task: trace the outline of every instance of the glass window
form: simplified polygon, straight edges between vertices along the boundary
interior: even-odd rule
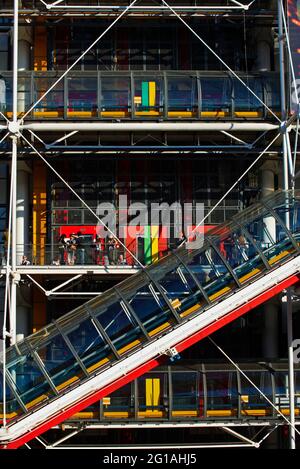
[[[235,289],[236,285],[231,275],[228,271],[220,256],[218,254],[212,247],[208,247],[205,251],[200,250],[198,253],[191,252],[190,256],[187,261],[189,267],[197,277],[201,283],[209,297],[211,301],[218,299],[222,296],[227,294]]]
[[[229,416],[230,416],[237,412],[238,404],[237,376],[236,372],[223,372],[220,371],[216,372],[206,372],[207,398],[207,404],[208,416],[210,415],[209,411],[215,411],[211,415],[217,415],[219,411],[221,416],[225,415],[221,412],[225,410],[230,411]]]
[[[277,221],[272,214],[266,213],[265,217],[258,218],[251,222],[244,224],[262,250],[272,266],[283,261],[286,258],[296,249],[291,244],[290,240],[280,224]]]
[[[265,270],[265,267],[261,258],[253,244],[249,240],[241,229],[236,228],[230,224],[222,225],[222,228],[214,230],[214,238],[216,246],[222,255],[228,262],[239,279],[241,283],[247,282],[255,276]]]
[[[230,78],[201,77],[201,111],[204,112],[206,111],[211,112],[223,112],[226,114],[231,111],[231,90],[232,86]]]
[[[160,284],[165,291],[174,309],[184,317],[200,309],[204,304],[202,296],[195,282],[192,277],[182,264],[177,269],[171,272],[162,279],[160,280]]]
[[[12,349],[8,357],[8,363],[7,368],[12,381],[16,387],[15,389],[28,409],[53,396],[54,394],[44,376],[37,365],[31,354],[27,349],[26,345],[23,342],[22,347],[22,352],[20,355],[16,350]]]
[[[108,400],[108,405],[106,399],[103,403],[103,416],[108,419],[117,418],[117,419],[130,417],[134,415],[134,411],[133,404],[131,397],[131,383],[129,383],[124,386],[110,394]]]
[[[173,372],[171,373],[172,379],[173,408],[173,417],[180,415],[185,416],[197,416],[200,409],[202,416],[203,410],[203,383],[202,378],[200,384],[200,390],[198,389],[197,374],[196,372]],[[186,410],[186,415],[184,413]]]
[[[97,111],[97,89],[98,89],[96,77],[84,77],[80,78],[70,77],[68,79],[68,113],[81,113],[86,112],[90,117],[94,112],[94,115]],[[79,118],[82,115],[84,114],[78,114]]]
[[[245,112],[262,113],[263,111],[262,103],[246,88],[246,86],[236,79],[234,79],[234,108],[236,113],[240,113]],[[262,88],[262,83],[260,77],[254,78],[247,78],[243,80],[250,89],[263,101]]]
[[[39,113],[43,113],[43,118],[50,117],[54,117],[63,116],[64,108],[64,98],[63,79],[37,104],[33,112],[39,118]],[[34,101],[36,101],[45,94],[46,91],[57,81],[57,77],[53,78],[49,77],[43,77],[39,75],[34,77],[33,84],[34,82]]]
[[[150,336],[152,336],[162,331],[161,330],[170,326],[170,321],[174,321],[170,311],[170,310],[161,294],[152,283],[151,285],[140,288],[130,300],[130,304],[138,318],[143,324]]]
[[[83,373],[75,357],[71,352],[63,338],[60,334],[57,334],[49,341],[38,348],[37,352],[43,362],[46,369],[57,389],[61,391],[83,377]]]
[[[108,346],[104,341],[89,318],[74,327],[72,331],[67,333],[67,335],[75,349],[88,371],[93,371],[103,364],[107,362],[108,360],[110,350]]]
[[[105,112],[110,111],[121,111],[126,113],[130,112],[131,106],[131,92],[130,81],[129,77],[113,77],[101,76],[101,111]],[[102,115],[105,117],[105,114]]]
[[[14,395],[8,385],[6,383],[6,416],[8,420],[10,420],[21,415],[21,414],[25,412],[23,410],[20,406]],[[0,371],[0,412],[1,416],[2,416],[4,412],[3,403],[3,375]]]
[[[242,375],[240,376],[241,382],[241,393],[242,415],[264,415],[272,412],[269,403],[265,399],[253,385]],[[270,372],[264,371],[246,371],[245,373],[264,394],[272,401],[273,399],[273,394],[271,376]]]
[[[170,76],[168,79],[168,111],[179,111],[196,112],[198,107],[197,86],[197,77],[174,77]]]
[[[142,333],[139,327],[135,325],[128,312],[124,310],[120,303],[116,301],[116,302],[106,307],[106,310],[97,315],[97,318],[112,342],[118,351],[119,354],[123,354],[140,343],[143,337]]]
[[[288,408],[289,406],[289,391],[288,376],[288,372],[286,371],[276,371],[274,375],[275,383],[275,404],[279,406],[279,408]]]

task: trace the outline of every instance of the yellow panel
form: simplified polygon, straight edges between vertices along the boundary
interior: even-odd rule
[[[138,413],[138,417],[141,418],[149,418],[153,417],[158,418],[162,418],[164,416],[162,411],[154,410],[145,410],[147,411],[139,412]]]
[[[222,416],[222,417],[235,415],[235,411],[233,410],[208,410],[207,412],[207,416]]]
[[[67,117],[71,117],[76,118],[76,117],[81,118],[88,118],[95,117],[97,116],[96,112],[88,111],[68,111],[67,113]]]
[[[137,116],[160,116],[161,114],[160,112],[156,111],[139,111],[134,114]]]
[[[99,411],[94,411],[86,412],[88,411],[84,411],[76,413],[73,416],[66,420],[79,420],[84,419],[82,420],[95,419],[99,419]]]
[[[175,417],[196,417],[197,415],[197,411],[191,410],[185,410],[181,411],[172,411],[172,416]]]
[[[246,111],[248,112],[241,111],[237,111],[234,113],[236,117],[247,117],[251,118],[256,117],[262,117],[262,113],[261,112],[253,111]]]
[[[165,329],[171,325],[169,322],[167,322],[165,323],[160,326],[149,332],[149,336],[151,337]]]
[[[201,307],[201,304],[197,303],[197,304],[180,314],[181,317],[185,317],[187,316]]]
[[[99,114],[101,114],[101,117],[126,117],[130,114],[128,112],[122,111],[103,111]]]
[[[159,242],[158,244],[159,238],[159,226],[151,226],[151,243],[152,261],[153,263],[158,261],[159,257],[158,254],[159,248],[158,250]]]
[[[63,111],[34,111],[34,117],[39,118],[53,118],[62,117],[63,115]]]
[[[160,393],[160,379],[156,378],[154,379],[153,380],[153,406],[154,406],[158,407],[159,403]]]
[[[195,117],[196,115],[197,114],[189,111],[169,111],[168,113],[168,117],[182,117],[186,118]]]
[[[156,94],[156,82],[149,82],[149,106],[155,106]]]
[[[226,113],[222,111],[203,111],[205,112],[201,112],[200,115],[202,117],[226,117],[224,116],[229,115],[229,113]]]
[[[156,378],[152,379],[153,378],[147,378],[145,382],[146,400],[146,406],[149,407],[158,407],[159,403],[160,391],[160,379]]]
[[[172,299],[171,304],[175,309],[181,306],[181,303],[179,299],[178,298],[173,300]]]
[[[129,412],[114,412],[108,411],[103,413],[104,417],[115,418],[128,418],[129,416]]]

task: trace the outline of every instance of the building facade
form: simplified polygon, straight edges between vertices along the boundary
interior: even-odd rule
[[[5,281],[9,236],[9,209],[12,149],[11,136],[17,139],[17,177],[15,242],[16,248],[16,326],[13,331],[18,341],[138,271],[141,265],[151,265],[177,246],[196,229],[203,234],[285,185],[283,132],[275,139],[282,122],[293,115],[292,79],[287,43],[283,47],[284,71],[280,66],[282,58],[278,3],[271,0],[258,0],[249,6],[226,0],[201,2],[188,0],[161,2],[109,2],[65,0],[61,2],[19,1],[17,115],[21,136],[6,127],[5,119],[14,120],[13,21],[13,1],[5,0],[0,5],[0,153],[0,255],[1,259],[0,310],[5,311]],[[125,444],[158,442],[161,437],[150,427],[152,422],[181,421],[176,429],[166,426],[164,437],[168,443],[195,442],[229,442],[229,437],[220,431],[220,418],[232,417],[228,402],[244,403],[237,395],[245,395],[243,379],[224,361],[224,357],[207,339],[184,351],[181,363],[158,369],[125,386],[64,424],[72,428],[87,422],[87,430],[76,437],[76,444],[99,442]],[[216,341],[236,361],[244,364],[258,386],[275,399],[277,387],[285,388],[287,376],[287,341],[285,297],[284,292],[214,334]],[[281,425],[264,443],[271,447],[288,447],[287,427]],[[272,426],[272,410],[266,410],[258,416]],[[138,419],[146,424],[139,435],[133,426]],[[169,209],[166,224],[159,212],[163,205]],[[58,427],[48,433],[59,439],[64,432]],[[296,371],[296,393],[300,394],[300,373]],[[123,429],[113,430],[121,420],[128,422]],[[299,319],[294,315],[294,336],[299,328]],[[292,130],[289,142],[293,149],[296,133]],[[102,224],[113,226],[117,239]],[[297,292],[294,292],[293,311],[297,311]],[[266,230],[272,238],[272,226],[266,221]],[[289,6],[290,20],[297,13]],[[246,417],[239,408],[240,423]],[[197,417],[198,426],[188,426]],[[252,427],[243,433],[251,436]],[[285,13],[289,5],[282,3]],[[191,377],[184,383],[187,372]]]

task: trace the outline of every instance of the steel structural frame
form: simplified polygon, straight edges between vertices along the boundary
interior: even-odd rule
[[[15,309],[17,278],[21,271],[16,264],[16,227],[15,223],[16,219],[16,183],[17,161],[17,139],[21,131],[26,129],[37,130],[41,130],[41,128],[35,127],[39,123],[27,124],[23,124],[18,121],[17,114],[17,97],[18,75],[17,65],[18,47],[18,15],[19,9],[18,4],[18,0],[14,0],[14,42],[13,53],[14,57],[13,90],[13,118],[11,122],[8,122],[8,126],[0,126],[0,130],[7,130],[12,140],[12,174],[14,174],[13,195],[11,202],[12,222],[12,241],[11,245],[12,251],[12,265],[6,267],[5,271],[10,273],[12,278],[11,285],[11,292],[12,310]],[[234,123],[228,125],[222,124],[218,129],[218,125],[211,123],[215,130],[226,131],[239,129],[239,125]],[[82,127],[83,123],[73,124],[62,123],[61,130],[88,130]],[[58,129],[54,122],[54,126],[51,130],[51,125],[47,129],[47,124],[44,124],[44,130],[53,131]],[[209,130],[209,123],[202,123],[203,129]],[[259,130],[273,130],[273,127],[263,127],[263,124]],[[115,130],[122,131],[120,126],[113,124]],[[244,125],[244,129],[250,130],[252,124]],[[138,126],[138,130],[145,130],[145,126]],[[97,130],[94,124],[92,130]],[[162,130],[163,123],[159,125]],[[178,131],[178,124],[176,124],[176,129]],[[98,130],[104,130],[103,126]],[[155,129],[151,125],[151,130]],[[170,130],[175,130],[173,126]],[[14,330],[12,336],[16,333]],[[11,341],[14,342],[14,336]],[[199,126],[201,129],[201,122]]]

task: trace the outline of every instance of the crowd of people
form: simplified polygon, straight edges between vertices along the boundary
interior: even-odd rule
[[[87,247],[83,243],[82,235],[79,231],[78,233],[72,233],[68,238],[66,234],[62,234],[59,238],[58,243],[59,255],[54,258],[51,265],[73,265],[78,264],[80,265],[93,263],[99,265],[127,265],[127,262],[123,252],[120,252],[120,247],[116,238],[111,235],[107,237],[104,243],[101,239],[97,238],[93,241],[92,245],[88,245],[88,255],[87,252]]]

